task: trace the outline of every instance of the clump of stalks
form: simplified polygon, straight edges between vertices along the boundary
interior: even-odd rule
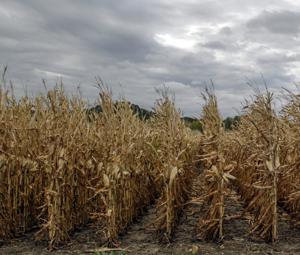
[[[170,240],[180,216],[184,211],[185,204],[192,203],[190,196],[195,184],[201,183],[201,192],[197,194],[209,207],[195,228],[204,230],[197,236],[207,239],[223,239],[225,235],[224,224],[224,215],[226,196],[228,188],[235,189],[247,206],[243,214],[250,212],[254,215],[254,223],[248,234],[256,232],[263,238],[274,243],[278,241],[278,206],[283,206],[300,223],[299,131],[300,113],[300,96],[287,90],[283,94],[285,103],[277,114],[273,106],[273,94],[267,90],[263,93],[254,85],[250,84],[254,91],[253,103],[246,102],[239,123],[234,130],[225,132],[213,86],[201,94],[205,102],[202,106],[202,118],[203,134],[192,133],[184,124],[180,117],[180,110],[176,110],[174,102],[169,99],[166,89],[159,93],[161,98],[157,100],[156,115],[147,122],[132,113],[131,106],[123,96],[117,101],[112,100],[112,91],[97,77],[95,86],[100,90],[98,102],[101,109],[100,113],[85,109],[85,104],[81,97],[73,94],[71,98],[65,93],[62,83],[45,94],[32,98],[26,93],[18,102],[14,95],[12,84],[9,92],[3,75],[0,91],[0,237],[7,241],[36,226],[40,228],[36,235],[36,241],[47,241],[51,248],[60,243],[69,241],[74,231],[89,223],[93,223],[98,229],[99,243],[111,246],[118,244],[118,234],[125,234],[127,227],[144,211],[144,207],[158,199],[156,210],[157,217],[149,226],[154,225],[154,230],[162,234],[162,239]],[[198,181],[195,165],[197,161],[201,162],[203,169]]]
[[[205,93],[201,93],[201,97],[205,102],[202,106],[202,116],[203,134],[205,135],[205,139],[202,145],[203,147],[203,154],[197,157],[205,164],[205,168],[202,174],[203,180],[201,184],[205,187],[201,198],[204,204],[210,204],[210,207],[200,220],[195,228],[203,229],[202,233],[198,234],[198,236],[207,240],[216,238],[223,239],[225,234],[224,231],[224,211],[226,190],[230,179],[234,179],[236,178],[229,173],[233,170],[233,165],[227,163],[230,161],[224,148],[223,141],[225,133],[222,121],[222,118],[219,111],[217,103],[217,98],[214,92],[214,86],[213,83],[211,88],[205,87]]]
[[[255,230],[259,230],[258,235],[268,241],[276,242],[278,238],[278,221],[277,208],[278,194],[279,172],[281,168],[280,158],[282,146],[281,147],[282,139],[281,138],[284,133],[282,122],[277,115],[273,105],[273,93],[269,92],[265,83],[266,92],[262,93],[257,87],[250,83],[250,85],[254,91],[254,96],[253,103],[246,102],[246,104],[243,108],[243,114],[237,129],[235,140],[236,144],[233,151],[240,151],[234,155],[237,165],[234,174],[237,178],[235,182],[236,189],[243,199],[247,206],[244,212],[252,212],[254,215],[254,222],[248,234],[252,234]]]
[[[280,177],[280,181],[278,185],[279,190],[278,195],[279,204],[285,208],[298,222],[296,225],[300,225],[300,202],[300,186],[299,165],[300,167],[299,158],[299,144],[300,140],[299,138],[300,104],[299,96],[300,90],[296,84],[298,91],[297,95],[288,90],[282,91],[282,96],[285,102],[280,112],[281,118],[281,122],[285,132],[281,139],[281,152],[280,160],[285,167],[283,172],[281,170]]]
[[[26,94],[18,103],[13,94],[9,97],[9,90],[3,91],[1,87],[1,142],[1,171],[0,176],[1,184],[0,189],[4,199],[0,208],[1,214],[1,218],[5,221],[1,225],[1,231],[4,238],[13,234],[30,229],[35,224],[41,224],[43,220],[47,222],[46,213],[49,213],[49,220],[48,225],[49,235],[54,238],[55,232],[59,228],[53,219],[57,211],[55,211],[57,204],[62,202],[60,197],[52,188],[58,184],[54,180],[53,175],[53,169],[57,169],[61,167],[63,161],[57,158],[62,156],[57,139],[57,135],[50,129],[44,126],[58,123],[50,123],[50,114],[51,113],[43,110],[43,101],[45,97],[33,100]],[[49,97],[58,96],[63,103],[64,99],[60,97],[58,86],[53,91],[49,92]],[[9,218],[14,222],[14,227],[5,219]],[[59,157],[53,152],[58,146]],[[54,110],[56,106],[54,103],[51,106]],[[64,104],[59,110],[64,111]],[[69,237],[62,235],[62,240]],[[69,222],[63,222],[67,227]],[[54,111],[56,115],[59,115],[58,111]],[[49,119],[46,124],[46,115]]]
[[[45,95],[41,93],[39,97],[30,99],[27,95],[17,102],[14,96],[9,97],[9,92],[0,90],[1,115],[0,178],[0,219],[1,223],[0,232],[4,239],[8,240],[20,233],[30,229],[38,223],[40,229],[36,234],[36,241],[48,240],[50,247],[62,242],[70,240],[70,235],[76,229],[80,228],[91,220],[99,222],[98,228],[104,236],[100,238],[102,242],[116,243],[118,239],[118,233],[124,233],[127,226],[143,211],[143,206],[151,202],[158,194],[158,189],[154,182],[156,172],[148,160],[152,151],[145,142],[150,134],[145,123],[132,113],[129,103],[124,100],[115,106],[108,91],[101,90],[99,102],[102,109],[101,117],[93,112],[94,120],[89,122],[84,107],[84,101],[74,95],[69,99],[62,87],[56,86]]]
[[[84,108],[85,104],[81,98],[75,95],[70,99],[64,91],[63,84],[57,85],[45,95],[41,92],[39,97],[30,98],[27,94],[18,101],[9,91],[0,89],[0,202],[0,234],[3,239],[8,240],[37,225],[41,228],[36,234],[36,242],[46,240],[51,248],[60,243],[69,241],[74,231],[91,222],[98,228],[99,240],[100,244],[114,245],[118,244],[118,234],[126,232],[126,228],[142,213],[145,206],[153,202],[162,193],[161,201],[166,201],[166,206],[160,202],[164,216],[160,218],[165,226],[168,240],[183,209],[183,203],[188,197],[188,192],[193,175],[192,148],[191,134],[180,119],[180,115],[166,98],[165,102],[159,101],[160,107],[157,111],[158,116],[152,119],[152,124],[147,123],[132,113],[131,106],[123,96],[118,102],[113,102],[111,90],[97,77],[95,86],[100,89],[98,103],[102,109],[100,114]]]
[[[189,195],[192,185],[192,181],[195,176],[195,169],[193,161],[194,152],[193,151],[194,143],[191,138],[191,131],[187,129],[184,123],[180,118],[181,112],[175,108],[174,101],[169,100],[166,87],[161,92],[157,90],[161,98],[156,100],[157,106],[154,110],[156,114],[151,120],[153,131],[152,137],[156,139],[147,145],[153,149],[153,156],[160,164],[160,173],[156,180],[160,184],[161,180],[164,185],[163,191],[156,208],[157,216],[155,220],[146,227],[148,227],[158,222],[158,226],[153,229],[163,234],[160,236],[167,241],[171,240],[171,235],[178,222],[180,214],[183,212],[185,202],[189,199]]]
[[[133,115],[130,104],[123,98],[115,104],[113,100],[111,91],[98,78],[96,86],[100,89],[100,97],[98,100],[101,110],[101,115],[93,117],[96,128],[95,135],[98,139],[94,147],[99,149],[95,159],[101,160],[102,176],[101,180],[96,187],[91,187],[94,191],[93,198],[98,197],[103,199],[105,206],[105,214],[98,212],[93,213],[93,219],[96,219],[96,224],[105,219],[106,223],[99,228],[98,232],[102,234],[102,242],[108,242],[115,245],[118,241],[118,233],[124,234],[127,228],[137,217],[142,212],[144,207],[152,202],[158,195],[161,187],[154,182],[159,172],[156,161],[151,161],[152,149],[146,144],[152,141],[152,131],[147,126],[145,122],[141,121],[137,115]]]

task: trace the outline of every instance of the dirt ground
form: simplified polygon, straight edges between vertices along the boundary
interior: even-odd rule
[[[194,254],[190,251],[194,248],[195,254],[237,254],[241,255],[245,254],[300,254],[300,229],[295,228],[291,221],[286,219],[286,215],[282,210],[279,214],[279,243],[275,245],[269,244],[256,238],[255,235],[244,237],[250,227],[250,218],[245,218],[229,219],[229,216],[237,215],[242,212],[243,208],[242,204],[233,198],[228,201],[225,213],[227,220],[225,220],[226,239],[222,243],[212,242],[205,242],[196,238],[199,231],[193,229],[202,215],[199,211],[199,206],[195,205],[189,205],[190,209],[187,210],[188,218],[183,215],[173,236],[172,242],[165,244],[161,244],[157,242],[157,237],[151,229],[145,229],[144,227],[154,220],[155,215],[153,206],[149,206],[148,210],[138,219],[139,222],[132,225],[124,236],[120,237],[120,243],[119,247],[125,250],[129,254]],[[0,240],[0,255],[17,254],[37,255],[68,254],[94,254],[95,251],[100,251],[95,238],[96,229],[92,227],[85,227],[81,231],[77,231],[72,237],[72,241],[68,245],[63,245],[52,251],[48,251],[47,244],[34,244],[34,231],[25,234],[23,237],[8,244]],[[115,251],[119,255],[122,251]]]

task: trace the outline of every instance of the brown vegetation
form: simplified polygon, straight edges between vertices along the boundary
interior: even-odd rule
[[[41,92],[40,97],[31,98],[27,94],[18,101],[4,87],[4,79],[0,94],[0,237],[7,241],[37,226],[36,241],[46,240],[50,247],[62,242],[70,241],[70,234],[88,223],[92,223],[98,228],[98,243],[113,245],[118,243],[118,235],[125,233],[128,226],[133,222],[146,206],[157,201],[156,210],[157,216],[153,222],[148,225],[158,232],[161,239],[170,240],[186,204],[199,202],[210,206],[195,228],[199,230],[199,237],[207,239],[225,238],[224,223],[224,209],[229,191],[234,190],[239,194],[247,205],[244,214],[251,212],[254,216],[254,224],[248,233],[255,233],[268,241],[277,242],[278,219],[277,212],[278,206],[285,208],[299,222],[300,209],[299,146],[299,137],[300,105],[299,96],[287,91],[282,95],[286,102],[279,113],[275,111],[273,105],[273,94],[268,91],[262,92],[256,87],[251,85],[254,91],[254,102],[246,102],[239,123],[231,130],[225,131],[224,123],[218,109],[217,100],[213,89],[206,88],[202,96],[205,102],[202,106],[201,125],[204,132],[192,132],[180,118],[181,112],[176,109],[173,101],[169,99],[166,89],[160,92],[155,113],[148,122],[141,120],[137,114],[133,114],[131,106],[124,97],[117,103],[113,101],[111,90],[98,79],[96,85],[100,90],[98,102],[101,108],[101,113],[85,110],[83,100],[73,94],[70,100],[62,87],[56,86],[45,95]]]

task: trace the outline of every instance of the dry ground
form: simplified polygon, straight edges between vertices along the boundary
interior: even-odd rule
[[[226,238],[223,243],[211,242],[207,242],[197,239],[197,231],[193,229],[202,215],[198,205],[191,205],[189,210],[186,211],[188,218],[184,215],[182,216],[179,224],[173,236],[172,242],[165,244],[158,243],[156,234],[150,229],[143,228],[154,219],[155,215],[153,206],[149,206],[145,213],[139,217],[138,222],[131,226],[126,234],[120,238],[120,243],[119,247],[126,250],[128,254],[192,254],[191,249],[196,246],[199,250],[194,254],[248,254],[300,254],[300,229],[295,228],[292,222],[286,219],[286,215],[282,210],[279,216],[279,244],[275,245],[266,243],[256,238],[255,235],[244,237],[251,223],[249,218],[226,219],[225,223],[226,233]],[[7,244],[0,240],[0,255],[13,254],[41,255],[64,254],[93,254],[94,251],[99,249],[96,242],[95,235],[96,229],[92,227],[85,227],[81,231],[77,231],[72,237],[72,241],[68,245],[63,245],[52,251],[48,251],[46,243],[35,245],[33,240],[35,231],[27,233],[19,239]],[[228,201],[225,213],[227,217],[239,214],[243,209],[242,204],[233,197]],[[121,251],[115,251],[117,254]]]

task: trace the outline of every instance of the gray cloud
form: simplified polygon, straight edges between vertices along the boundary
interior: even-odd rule
[[[227,26],[225,28],[224,26],[221,30],[220,28],[220,32],[218,33],[223,34],[228,36],[232,34],[231,28]]]
[[[258,63],[263,64],[278,64],[282,63],[299,62],[300,64],[300,54],[296,54],[288,55],[276,54],[277,53],[268,56],[264,56],[264,58],[259,58],[257,59]]]
[[[8,64],[9,68],[7,78],[12,80],[15,85],[15,93],[19,98],[23,93],[22,83],[28,83],[29,91],[36,95],[43,89],[42,78],[45,78],[49,89],[62,78],[68,92],[76,92],[77,85],[81,84],[84,99],[93,103],[99,91],[92,86],[95,82],[94,76],[98,76],[114,90],[116,97],[123,91],[128,100],[148,109],[153,107],[156,96],[154,87],[161,88],[163,83],[170,87],[170,93],[176,93],[176,106],[181,108],[186,116],[200,116],[200,93],[205,83],[210,84],[210,78],[214,83],[222,116],[233,116],[237,113],[232,107],[239,107],[241,101],[252,93],[247,83],[246,77],[263,85],[261,72],[271,88],[277,91],[283,86],[287,87],[299,80],[298,71],[300,67],[299,60],[299,21],[300,5],[278,0],[257,1],[244,1],[242,5],[236,0],[230,0],[225,3],[216,0],[211,2],[186,0],[175,0],[171,2],[166,0],[140,1],[136,0],[118,1],[93,0],[89,1],[69,0],[62,1],[54,0],[48,2],[33,0],[22,0],[1,2],[0,15],[0,63],[3,67]]]
[[[300,12],[295,12],[287,10],[283,10],[279,11],[273,11],[275,12],[264,11],[259,15],[256,17],[252,19],[247,23],[247,27],[253,30],[260,30],[265,29],[270,32],[272,33],[279,34],[288,34],[296,36],[298,36],[300,31]]]
[[[225,50],[227,48],[225,44],[220,41],[212,41],[208,42],[201,44],[202,46],[207,48],[221,50]]]

